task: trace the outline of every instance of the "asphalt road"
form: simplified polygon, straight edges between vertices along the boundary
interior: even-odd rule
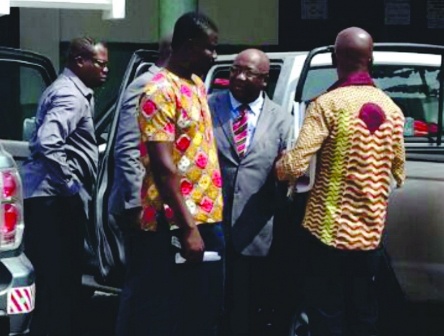
[[[82,313],[84,314],[83,319],[83,332],[81,336],[113,336],[114,332],[115,322],[117,313],[119,296],[116,294],[96,291],[92,297],[86,300]]]
[[[405,315],[400,322],[404,330],[400,333],[391,331],[380,336],[444,336],[444,325],[443,321],[444,315],[444,303],[429,303],[407,303]],[[85,302],[84,317],[84,330],[81,336],[113,336],[114,332],[114,328],[118,305],[118,294],[96,291],[92,297]],[[386,320],[389,320],[391,313],[387,312]]]
[[[406,335],[417,336],[444,336],[444,325],[443,321],[444,315],[444,303],[417,303],[408,305],[406,318],[405,322],[408,328],[407,327]]]

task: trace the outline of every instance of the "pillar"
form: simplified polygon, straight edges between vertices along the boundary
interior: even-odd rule
[[[198,10],[198,0],[159,0],[159,37],[164,36],[173,32],[174,25],[177,19],[183,14],[190,11],[194,11]]]

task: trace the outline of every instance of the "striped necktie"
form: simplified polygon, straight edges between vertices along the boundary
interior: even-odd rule
[[[246,142],[248,131],[248,105],[241,105],[239,108],[239,114],[233,122],[233,130],[236,147],[239,157],[244,157],[246,150]]]

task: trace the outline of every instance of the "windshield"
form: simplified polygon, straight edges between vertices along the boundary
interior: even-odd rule
[[[438,67],[426,66],[384,65],[375,65],[372,70],[372,76],[377,86],[387,93],[402,110],[406,119],[404,133],[405,137],[417,139],[433,137],[437,133],[438,127],[439,83],[440,71]],[[321,94],[327,90],[337,79],[336,69],[331,67],[318,67],[309,70],[306,82],[303,89],[302,96],[302,101],[308,101]]]

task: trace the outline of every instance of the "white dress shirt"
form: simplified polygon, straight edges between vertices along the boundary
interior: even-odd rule
[[[264,97],[262,91],[258,98],[254,101],[248,104],[248,123],[246,145],[246,150],[247,150],[253,138],[256,128],[258,119],[263,107],[264,101]],[[237,118],[240,112],[239,109],[244,104],[235,99],[231,92],[229,94],[231,106],[231,111],[233,119]]]

